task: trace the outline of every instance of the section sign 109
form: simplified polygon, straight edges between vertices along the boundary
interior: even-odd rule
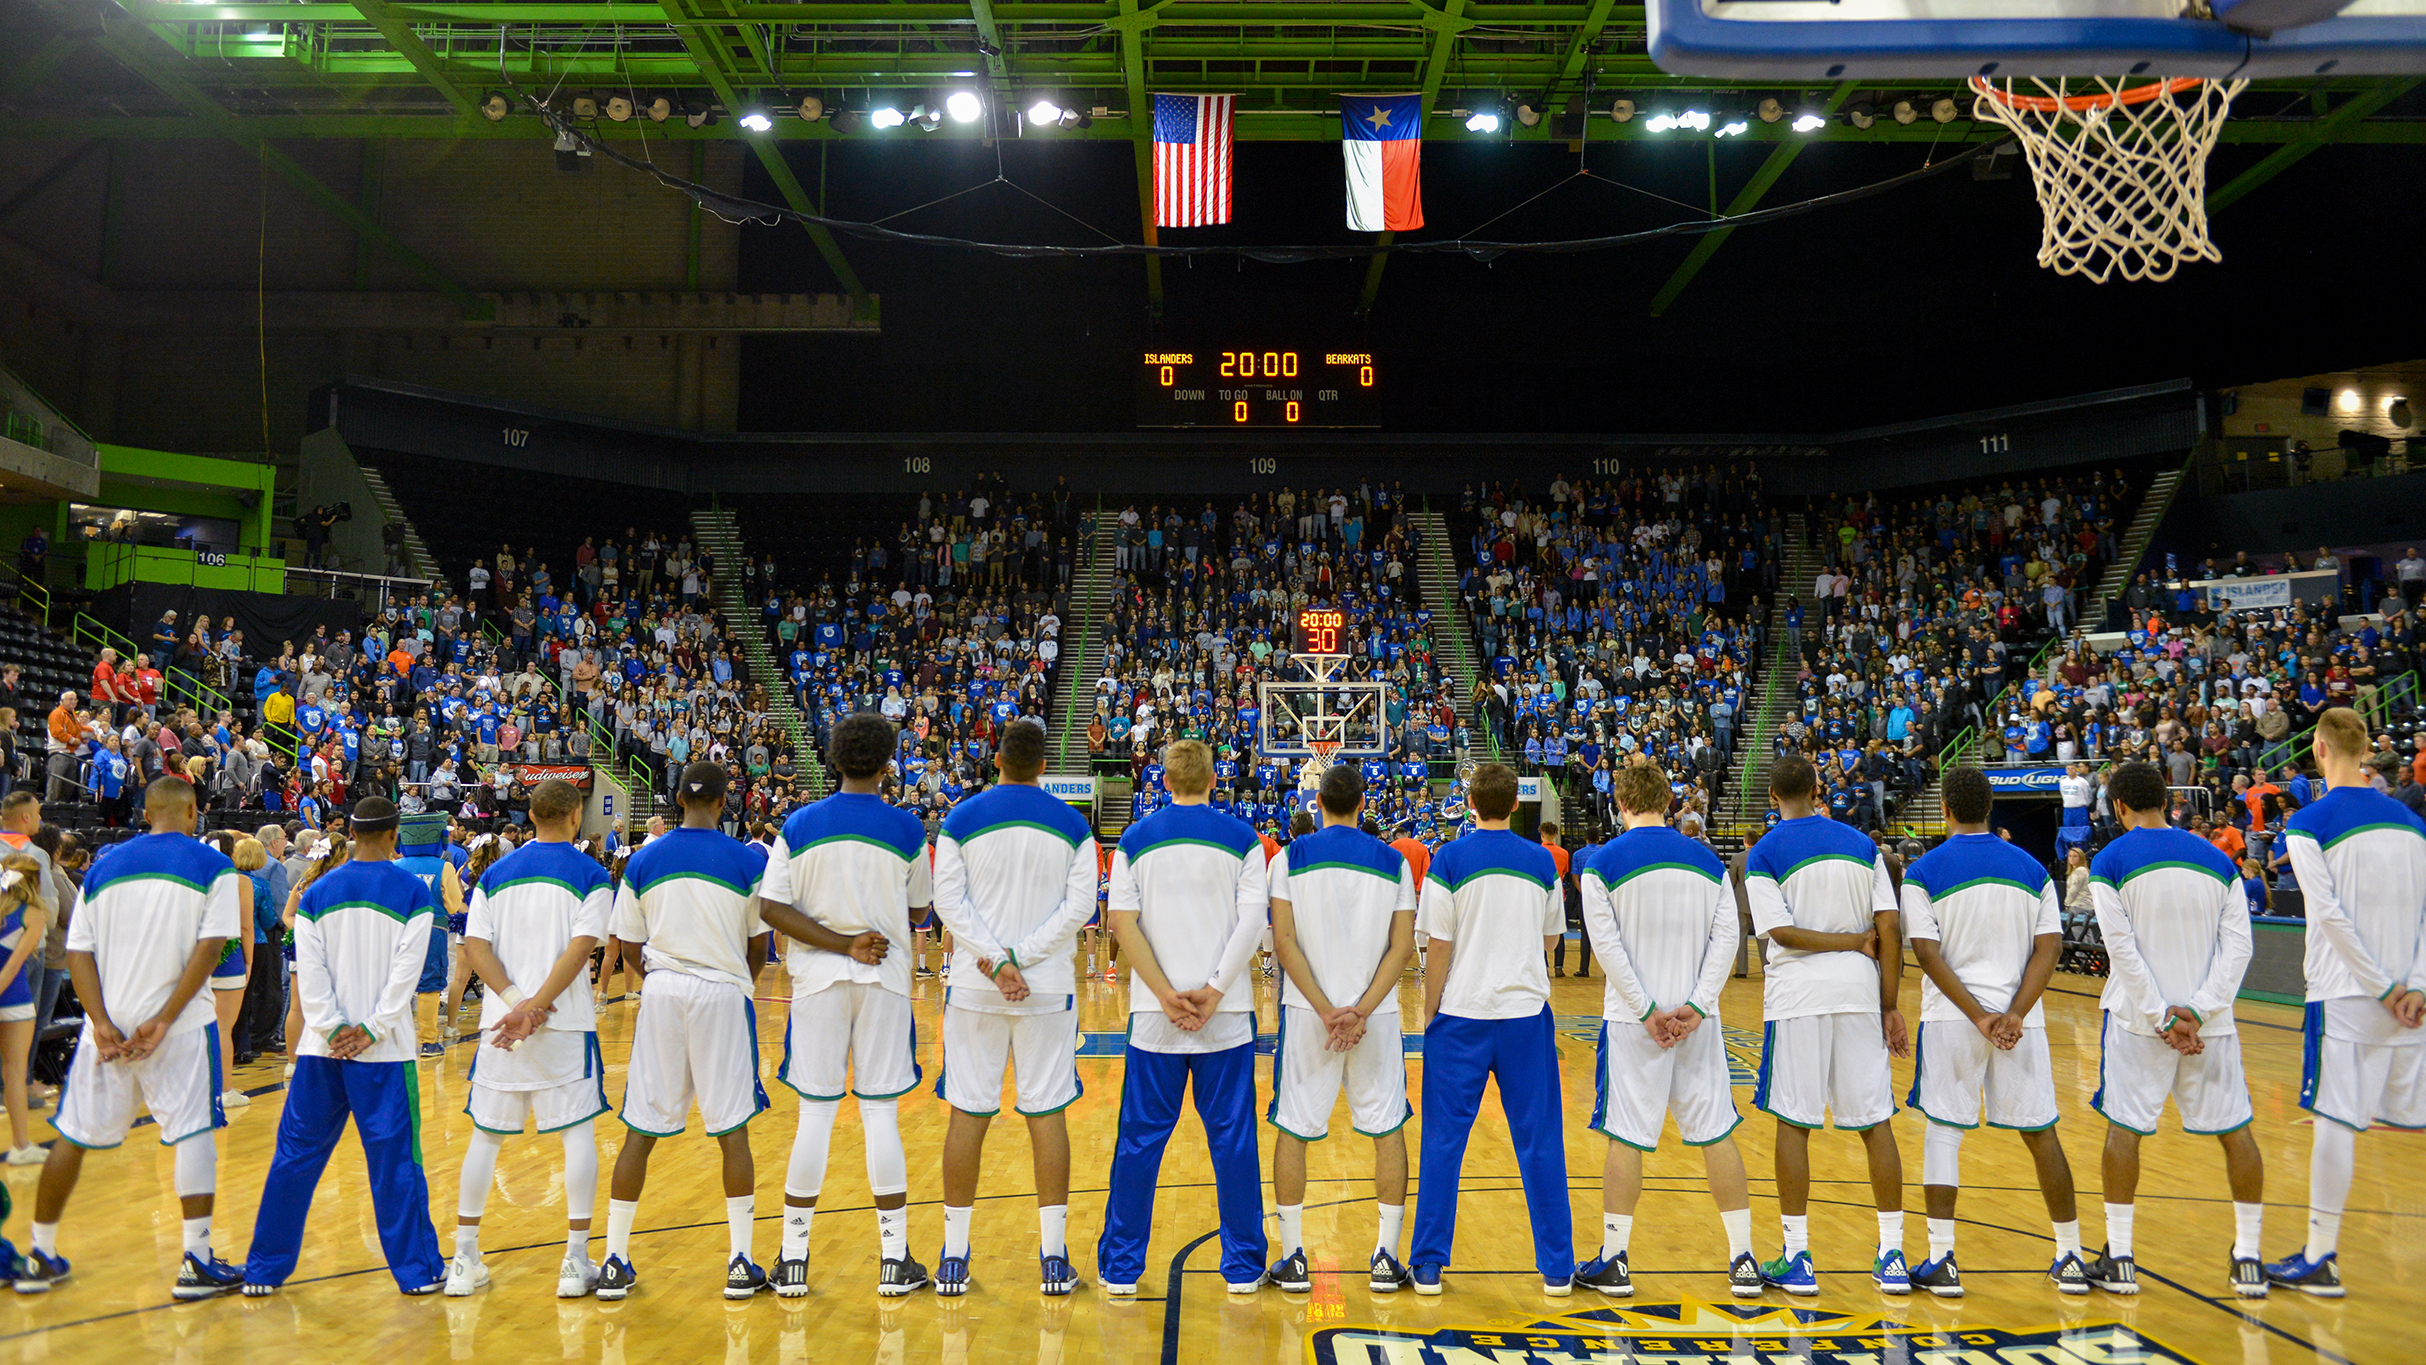
[[[1138,373],[1138,426],[1151,428],[1246,427],[1378,428],[1378,376],[1373,353],[1360,350],[1331,350],[1276,344],[1253,348],[1228,346],[1145,351]]]

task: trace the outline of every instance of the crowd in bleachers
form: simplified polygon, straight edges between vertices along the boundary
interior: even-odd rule
[[[1497,482],[1466,488],[1458,508],[1466,542],[1460,587],[1485,673],[1466,700],[1469,720],[1525,771],[1542,774],[1606,820],[1612,774],[1634,753],[1648,754],[1667,768],[1688,811],[1705,815],[1731,765],[1739,719],[1749,717],[1765,631],[1766,602],[1777,590],[1779,528],[1763,500],[1757,465],[1634,469],[1602,479],[1569,482],[1562,474],[1540,488]]]

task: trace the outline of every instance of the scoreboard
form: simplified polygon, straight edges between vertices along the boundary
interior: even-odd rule
[[[1225,427],[1275,427],[1350,428],[1379,426],[1377,369],[1372,352],[1274,344],[1257,347],[1231,346],[1181,350],[1147,350],[1138,369],[1138,426],[1154,428]]]

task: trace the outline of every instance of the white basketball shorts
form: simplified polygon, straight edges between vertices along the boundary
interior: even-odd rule
[[[660,968],[645,975],[634,1031],[621,1119],[636,1132],[659,1138],[683,1132],[695,1097],[707,1132],[713,1137],[740,1128],[770,1103],[759,1080],[755,1012],[749,994],[739,987]]]
[[[1016,1082],[1015,1107],[1022,1116],[1040,1117],[1066,1108],[1084,1093],[1075,1066],[1078,1018],[1073,1003],[1054,1010],[1024,1013],[993,1013],[966,1008],[946,1001],[942,1026],[942,1072],[935,1091],[951,1107],[976,1116],[991,1116],[1001,1109],[1005,1072],[1008,1067]]]
[[[1885,1121],[1895,1113],[1889,1059],[1880,1013],[1868,1012],[1799,1016],[1767,1022],[1761,1065],[1754,1096],[1755,1106],[1797,1127],[1818,1128],[1831,1117],[1837,1129],[1863,1130]]]
[[[1916,1038],[1915,1081],[1907,1101],[1934,1123],[1963,1129],[1977,1128],[1984,1121],[1991,1127],[2030,1131],[2053,1127],[2059,1119],[2046,1031],[2043,1027],[2028,1028],[2012,1050],[1998,1049],[1967,1020],[1923,1022]]]
[[[162,1145],[172,1145],[227,1124],[219,1102],[222,1085],[217,1024],[171,1034],[147,1056],[139,1060],[102,1063],[88,1022],[78,1042],[52,1125],[62,1138],[80,1148],[105,1149],[121,1145],[134,1123],[138,1101],[155,1119]]]
[[[2383,1014],[2383,1006],[2375,1000],[2357,999],[2309,1002],[2306,1016],[2301,1108],[2360,1132],[2377,1123],[2400,1129],[2426,1128],[2426,1042],[2413,1031],[2400,1043],[2362,1042],[2335,1036],[2331,1015],[2346,1008]]]
[[[1657,1149],[1667,1115],[1674,1114],[1682,1141],[1691,1146],[1709,1146],[1729,1136],[1742,1118],[1734,1100],[1722,1029],[1714,1016],[1673,1047],[1661,1049],[1639,1021],[1603,1019],[1597,1052],[1596,1103],[1590,1127],[1615,1140],[1645,1152]]]
[[[595,1033],[542,1028],[507,1051],[484,1038],[474,1051],[464,1112],[485,1132],[519,1135],[533,1121],[540,1133],[551,1133],[587,1122],[611,1110],[605,1091],[601,1054]]]
[[[923,1074],[915,1059],[915,1027],[910,999],[872,983],[845,981],[793,999],[778,1079],[806,1099],[839,1100],[846,1091],[864,1099],[892,1099],[914,1089]]]
[[[2254,1116],[2243,1070],[2238,1032],[2204,1039],[2204,1050],[2196,1056],[2181,1056],[2162,1039],[2121,1029],[2108,1014],[2101,1037],[2100,1084],[2091,1105],[2112,1123],[2145,1135],[2156,1132],[2169,1094],[2177,1104],[2185,1133],[2220,1134],[2249,1124]]]
[[[1358,1045],[1346,1052],[1328,1050],[1328,1033],[1317,1014],[1304,1007],[1283,1007],[1274,1059],[1273,1092],[1266,1120],[1287,1134],[1309,1142],[1327,1138],[1330,1118],[1343,1088],[1347,1091],[1352,1126],[1360,1134],[1377,1137],[1398,1131],[1412,1115],[1407,1095],[1402,1029],[1396,1010],[1372,1016]]]

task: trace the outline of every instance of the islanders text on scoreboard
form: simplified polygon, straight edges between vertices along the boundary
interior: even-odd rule
[[[1379,426],[1377,368],[1371,351],[1274,346],[1144,351],[1138,381],[1138,424],[1143,427],[1282,427],[1347,428]]]

